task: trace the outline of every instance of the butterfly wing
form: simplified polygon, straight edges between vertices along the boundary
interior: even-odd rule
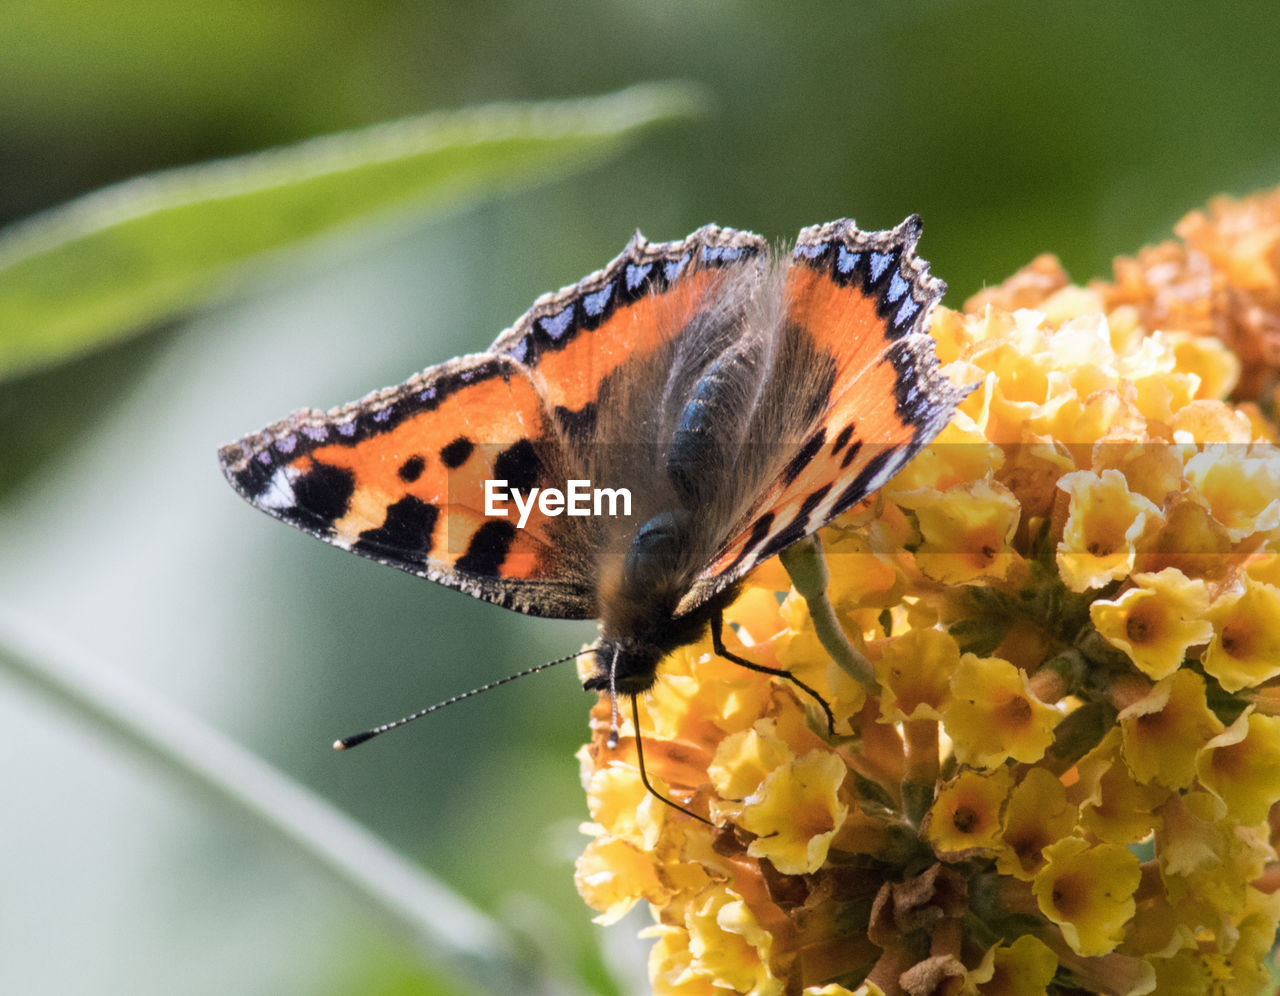
[[[784,283],[784,330],[819,361],[806,365],[828,371],[829,382],[821,387],[821,403],[790,419],[785,436],[792,441],[780,469],[682,600],[679,612],[689,612],[748,573],[754,566],[822,527],[839,514],[881,487],[946,426],[968,389],[955,387],[940,373],[928,329],[929,314],[946,288],[913,253],[922,227],[914,215],[892,230],[867,233],[847,219],[802,230]]]
[[[219,451],[224,472],[237,491],[262,510],[332,544],[509,608],[534,615],[586,619],[598,616],[594,552],[601,540],[587,519],[543,514],[535,505],[521,527],[508,500],[504,517],[486,516],[485,481],[505,480],[512,489],[564,488],[568,479],[589,478],[600,445],[597,429],[602,384],[652,362],[652,354],[670,343],[698,310],[719,269],[749,258],[761,248],[754,236],[708,226],[679,242],[652,244],[638,234],[609,266],[572,286],[542,298],[486,352],[432,367],[406,382],[332,411],[302,411]],[[617,426],[616,399],[605,421]]]
[[[490,351],[510,357],[527,369],[567,448],[578,455],[583,466],[597,466],[602,462],[593,448],[616,445],[624,422],[629,432],[648,416],[655,401],[639,390],[627,390],[681,338],[692,321],[722,291],[724,273],[764,259],[764,241],[749,233],[707,225],[680,241],[650,244],[638,231],[621,255],[604,268],[573,286],[541,298],[525,316],[495,342]]]
[[[523,491],[562,478],[558,442],[540,398],[526,371],[507,357],[479,354],[431,368],[404,383],[329,412],[303,411],[219,451],[224,472],[237,491],[262,510],[332,544],[521,612],[567,618],[592,618],[594,609],[589,586],[561,557],[554,529],[541,521],[519,530],[511,517],[485,517],[485,480],[505,480]]]

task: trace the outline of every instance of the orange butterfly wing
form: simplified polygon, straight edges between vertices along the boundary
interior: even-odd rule
[[[756,236],[707,226],[681,241],[653,245],[638,234],[617,259],[577,284],[541,299],[485,353],[460,358],[427,370],[404,383],[327,412],[305,410],[220,450],[220,461],[231,484],[255,506],[337,546],[518,611],[560,618],[596,618],[595,565],[579,519],[545,515],[535,505],[520,528],[510,498],[501,517],[486,515],[486,481],[505,480],[509,489],[564,488],[569,479],[583,476],[584,452],[594,443],[595,405],[601,383],[624,362],[638,363],[679,334],[715,283],[719,269],[748,261],[764,248]]]
[[[255,506],[337,546],[520,611],[589,619],[595,609],[588,588],[561,567],[554,532],[539,521],[518,530],[511,518],[485,517],[485,480],[505,480],[523,490],[546,485],[557,474],[559,459],[549,418],[525,369],[506,357],[479,354],[431,368],[404,383],[329,412],[305,410],[221,450],[219,458],[232,485]]]
[[[770,557],[830,522],[833,518],[881,487],[948,423],[969,389],[956,387],[939,372],[932,340],[927,333],[929,314],[946,288],[913,253],[922,226],[914,215],[892,230],[864,233],[847,219],[802,230],[784,284],[786,321],[806,336],[815,352],[831,361],[836,375],[827,402],[793,450],[781,472],[681,603],[680,611],[690,611]]]

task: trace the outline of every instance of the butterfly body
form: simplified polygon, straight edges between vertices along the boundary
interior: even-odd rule
[[[847,220],[805,229],[788,259],[772,259],[765,241],[749,233],[707,226],[678,242],[651,244],[638,235],[608,267],[538,302],[485,353],[449,361],[391,388],[330,412],[304,411],[221,450],[222,466],[233,486],[256,506],[334,544],[529,615],[600,620],[601,638],[588,688],[635,694],[652,686],[661,657],[712,629],[719,643],[720,614],[749,570],[877,490],[946,424],[965,393],[939,373],[926,321],[943,288],[913,252],[920,224],[911,217],[890,231],[866,233]],[[522,526],[485,504],[486,481],[525,491],[582,482],[630,498],[629,514],[568,515],[544,504]]]

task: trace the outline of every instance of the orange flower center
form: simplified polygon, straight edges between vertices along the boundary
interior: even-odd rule
[[[1224,626],[1221,635],[1221,645],[1224,651],[1232,657],[1241,658],[1252,657],[1255,651],[1256,636],[1253,631],[1234,624]]]
[[[1074,874],[1066,874],[1055,879],[1051,895],[1054,906],[1064,920],[1070,921],[1080,913],[1084,907],[1087,890]]]
[[[1247,754],[1245,750],[1240,749],[1243,745],[1238,744],[1218,748],[1212,752],[1211,764],[1214,771],[1223,776],[1229,776],[1238,774],[1246,770]]]
[[[1155,628],[1154,621],[1142,613],[1135,611],[1126,619],[1125,630],[1127,639],[1134,645],[1140,645],[1148,642],[1152,639]]]
[[[1027,724],[1033,716],[1033,711],[1031,705],[1024,697],[1013,697],[1007,701],[1002,711],[1011,725],[1020,726]]]
[[[1040,861],[1042,849],[1052,840],[1047,835],[1027,832],[1024,836],[1006,836],[1006,843],[1010,846],[1022,867],[1028,870],[1035,868]]]

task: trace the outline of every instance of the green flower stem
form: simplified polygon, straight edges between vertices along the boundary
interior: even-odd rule
[[[781,551],[780,558],[796,590],[806,601],[819,640],[838,665],[872,694],[880,694],[872,665],[852,644],[840,625],[827,594],[829,574],[818,536],[812,535]]]
[[[185,785],[269,833],[343,885],[422,950],[432,967],[440,967],[463,983],[462,992],[580,993],[582,988],[552,978],[525,942],[316,795],[209,727],[104,664],[59,645],[52,636],[21,620],[10,610],[0,607],[0,667],[48,695],[99,734],[106,735],[166,769]]]

